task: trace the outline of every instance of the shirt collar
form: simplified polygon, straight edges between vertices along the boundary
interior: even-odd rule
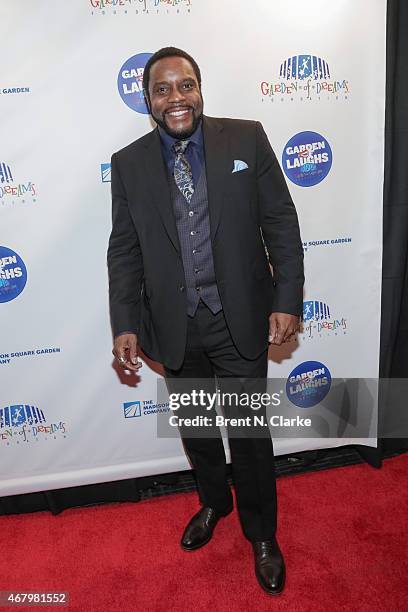
[[[165,132],[161,126],[158,126],[160,137],[163,144],[168,152],[175,152],[172,148],[175,142],[181,139],[174,138]],[[203,142],[202,129],[202,120],[195,131],[187,140],[197,146],[201,148]]]

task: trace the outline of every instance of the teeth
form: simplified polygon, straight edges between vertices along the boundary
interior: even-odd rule
[[[189,112],[188,108],[187,110],[173,111],[167,113],[170,114],[172,116],[178,117],[183,115]]]

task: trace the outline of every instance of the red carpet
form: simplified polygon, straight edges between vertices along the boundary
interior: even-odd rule
[[[198,551],[186,553],[179,546],[179,539],[186,523],[198,507],[195,494],[179,494],[138,503],[117,504],[68,510],[56,517],[46,512],[0,517],[2,544],[0,568],[0,590],[70,591],[69,610],[86,612],[145,611],[198,612],[268,610],[299,612],[377,612],[406,612],[408,608],[408,489],[407,484],[408,458],[407,454],[385,461],[382,470],[360,465],[278,479],[279,511],[278,538],[286,560],[287,578],[285,592],[275,597],[268,596],[258,587],[253,571],[252,549],[241,533],[236,511],[220,522],[210,543]],[[59,608],[44,606],[42,610],[55,610]],[[0,610],[24,609],[7,607]]]

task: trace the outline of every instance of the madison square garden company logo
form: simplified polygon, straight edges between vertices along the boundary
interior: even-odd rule
[[[332,153],[331,148],[326,138],[317,132],[309,131],[304,131],[293,136],[287,143],[282,154],[282,166],[286,175],[292,182],[301,187],[310,187],[319,183],[324,180],[330,171],[332,164]]]
[[[144,95],[142,83],[144,68],[148,60],[153,54],[151,53],[139,53],[126,60],[120,69],[117,80],[117,85],[119,93],[124,103],[130,108],[138,113],[149,114]]]
[[[27,272],[25,264],[20,255],[8,247],[0,246],[0,303],[8,302],[13,300],[18,297],[25,287],[27,279]]]
[[[348,321],[342,316],[333,315],[328,304],[321,301],[313,300],[308,300],[303,302],[303,310],[301,332],[304,338],[311,339],[318,335],[319,337],[331,335],[332,336],[345,335],[347,331]]]
[[[87,0],[91,10],[91,15],[100,15],[104,16],[115,15],[161,15],[170,14],[168,15],[188,14],[194,0]]]
[[[334,76],[328,63],[325,59],[314,55],[302,54],[286,58],[281,63],[275,79],[261,81],[260,86],[263,101],[269,99],[273,102],[276,98],[281,101],[290,100],[297,100],[304,101],[313,99],[318,101],[323,99],[340,100],[347,100],[350,92],[350,85],[348,80]]]
[[[8,205],[32,203],[36,203],[37,190],[34,182],[30,180],[25,180],[23,181],[16,179],[14,171],[8,163],[0,160],[0,206]]]
[[[320,403],[326,396],[330,390],[331,382],[331,375],[327,366],[320,362],[316,361],[307,361],[298,365],[290,374],[287,380],[286,387],[287,398],[296,406],[302,408],[310,408]]]
[[[102,182],[109,183],[111,182],[111,163],[102,163],[100,167],[101,174],[101,178]]]
[[[132,418],[155,414],[166,413],[170,411],[169,402],[156,403],[152,400],[135,400],[137,401],[127,402],[123,403],[123,412],[125,418]]]

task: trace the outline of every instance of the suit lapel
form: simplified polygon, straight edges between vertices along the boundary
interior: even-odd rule
[[[210,222],[210,230],[211,240],[214,240],[219,224],[222,205],[225,179],[232,170],[232,162],[228,154],[228,143],[222,124],[216,119],[203,116],[203,135],[206,165],[207,188]],[[146,175],[154,202],[159,212],[168,235],[178,253],[181,254],[181,250],[173,209],[165,164],[162,154],[160,138],[157,128],[150,133],[150,138],[145,140],[146,153],[144,159]]]
[[[181,253],[180,245],[178,235],[173,209],[165,164],[162,155],[160,137],[157,128],[150,133],[151,137],[145,142],[146,152],[144,159],[146,175],[153,198],[154,203],[157,207],[168,235],[176,250]]]
[[[210,220],[210,232],[212,241],[214,240],[219,224],[223,199],[224,184],[229,172],[232,170],[232,164],[228,154],[228,143],[223,126],[217,119],[207,117],[203,116],[203,134],[206,164],[207,189]]]

